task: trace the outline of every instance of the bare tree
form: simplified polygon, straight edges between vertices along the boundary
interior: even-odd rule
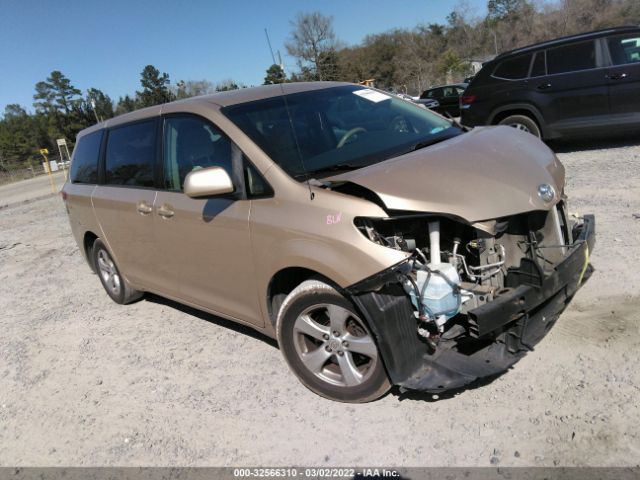
[[[333,18],[325,16],[318,12],[298,14],[295,20],[291,22],[292,30],[290,39],[285,44],[288,53],[296,58],[300,69],[310,68],[320,81],[327,78],[327,71],[336,65],[327,65],[327,60],[336,49],[336,38],[333,28]]]
[[[176,83],[173,93],[177,99],[179,99],[215,93],[216,89],[214,85],[209,80],[188,80],[186,81],[182,80]]]

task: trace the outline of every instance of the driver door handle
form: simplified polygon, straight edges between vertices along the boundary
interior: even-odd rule
[[[164,218],[169,218],[173,216],[174,216],[175,212],[173,211],[171,206],[167,204],[163,204],[162,206],[157,209],[157,214]]]
[[[152,207],[148,205],[149,204],[145,201],[141,201],[137,203],[137,210],[140,214],[145,215],[146,215],[152,212]]]
[[[607,79],[614,80],[618,80],[626,78],[627,74],[625,73],[618,73],[616,74],[607,75],[605,76]]]
[[[536,87],[539,90],[544,90],[550,88],[552,86],[550,82],[545,83],[541,84]]]

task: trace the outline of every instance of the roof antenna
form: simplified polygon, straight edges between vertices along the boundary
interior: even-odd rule
[[[299,158],[305,177],[306,182],[308,187],[310,196],[310,201],[314,199],[315,195],[311,188],[309,177],[303,158],[294,126],[292,117],[286,96],[284,90],[283,83],[280,83],[280,87],[282,96],[290,125],[291,130],[295,143]]]
[[[305,177],[306,182],[309,190],[310,200],[314,199],[315,195],[311,188],[309,177],[301,152],[296,132],[294,126],[292,117],[284,90],[283,83],[282,81],[280,84],[281,95],[284,103],[292,134],[295,142],[296,148]],[[277,65],[271,44],[267,29],[264,29],[268,45],[274,65]],[[280,67],[284,73],[284,71],[279,51],[278,53],[280,60]]]

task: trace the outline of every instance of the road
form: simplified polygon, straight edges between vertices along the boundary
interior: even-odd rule
[[[51,185],[51,181],[48,175],[42,175],[29,179],[0,186],[0,208],[28,201],[49,195],[53,195]],[[56,192],[60,190],[64,184],[65,178],[64,172],[57,172],[52,175]]]

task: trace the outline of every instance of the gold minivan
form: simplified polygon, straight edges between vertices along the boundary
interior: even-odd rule
[[[576,221],[567,214],[564,168],[550,149],[531,135],[506,127],[466,128],[417,105],[381,91],[347,83],[319,82],[264,86],[193,98],[136,111],[90,127],[79,134],[63,195],[75,239],[110,297],[123,305],[151,292],[252,327],[277,340],[287,363],[305,386],[326,398],[348,402],[374,401],[396,384],[403,389],[437,392],[460,387],[507,370],[547,333],[592,270],[588,258],[594,244],[595,220],[590,214]]]

